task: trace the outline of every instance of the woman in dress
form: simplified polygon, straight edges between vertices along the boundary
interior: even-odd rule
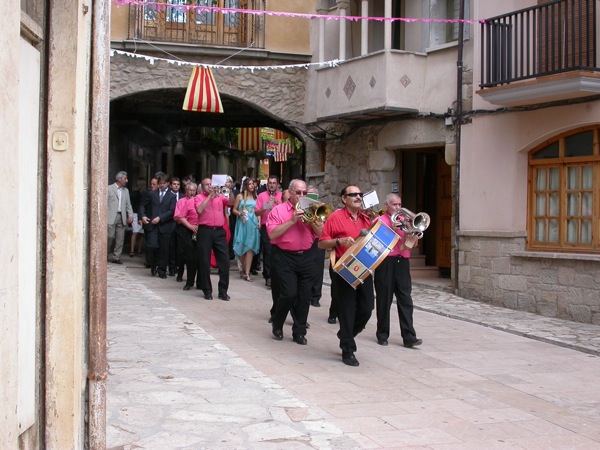
[[[240,277],[245,280],[251,282],[250,272],[254,253],[258,252],[260,248],[260,239],[259,222],[257,217],[254,212],[257,194],[255,181],[247,177],[242,186],[242,190],[236,197],[232,212],[237,218],[234,236],[234,243],[233,248],[235,255],[239,257],[241,265]]]

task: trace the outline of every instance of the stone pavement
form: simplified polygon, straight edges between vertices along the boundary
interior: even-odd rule
[[[600,327],[557,320],[471,302],[444,291],[444,283],[419,281],[414,285],[415,327],[424,344],[414,349],[403,348],[397,323],[393,325],[388,348],[376,345],[374,317],[357,339],[359,368],[343,365],[336,336],[337,326],[326,323],[330,286],[324,285],[322,308],[311,308],[307,347],[292,342],[289,320],[284,330],[284,341],[273,340],[267,320],[271,299],[261,279],[251,284],[238,278],[236,270],[231,272],[230,302],[204,300],[198,290],[182,291],[182,283],[150,277],[139,258],[131,258],[124,266],[108,265],[108,321],[109,357],[107,447],[115,449],[307,449],[401,448],[422,449],[563,449],[567,448],[600,449],[600,391],[597,387],[600,374]]]

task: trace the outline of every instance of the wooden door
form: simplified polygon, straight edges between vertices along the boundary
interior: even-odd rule
[[[438,179],[437,188],[438,192],[437,196],[438,198],[436,214],[437,218],[435,227],[436,231],[436,267],[451,269],[451,256],[452,250],[451,241],[452,219],[452,172],[451,167],[445,161],[443,157],[438,157]]]

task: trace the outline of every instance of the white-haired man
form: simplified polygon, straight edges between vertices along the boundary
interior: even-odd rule
[[[126,172],[121,171],[116,174],[115,183],[108,186],[108,211],[107,215],[108,229],[108,254],[110,255],[112,249],[112,262],[118,264],[122,264],[120,257],[122,253],[125,235],[126,225],[133,222],[133,212],[129,192],[126,186],[128,181]]]

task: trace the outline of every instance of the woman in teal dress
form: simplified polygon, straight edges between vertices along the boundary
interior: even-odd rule
[[[237,217],[235,229],[233,249],[236,256],[239,257],[242,269],[240,272],[240,277],[245,280],[251,282],[253,281],[250,274],[253,257],[260,250],[260,228],[259,221],[254,212],[256,199],[257,195],[255,182],[248,177],[243,183],[242,190],[236,197],[232,212]]]

